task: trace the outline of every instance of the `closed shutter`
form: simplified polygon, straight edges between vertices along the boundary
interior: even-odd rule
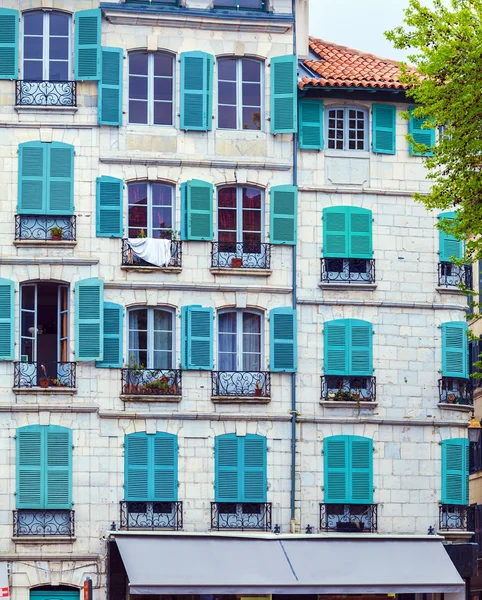
[[[349,237],[349,247],[348,258],[357,258],[372,259],[372,213],[370,210],[354,207],[349,207],[348,211]]]
[[[72,486],[72,447],[71,430],[62,427],[54,426],[50,426],[45,429],[45,445],[46,453],[45,494],[46,508],[53,509],[72,509],[72,504],[71,492]]]
[[[97,237],[104,237],[121,238],[123,234],[123,180],[105,176],[96,179],[96,233]]]
[[[456,260],[462,258],[464,251],[464,245],[462,241],[456,239],[453,235],[446,233],[440,229],[439,232],[439,246],[440,262],[450,262],[450,259],[455,256]],[[451,220],[455,218],[455,213],[451,212],[441,213],[438,218],[441,220],[446,219]]]
[[[272,244],[280,244],[295,245],[297,241],[297,224],[298,202],[298,189],[296,186],[285,185],[272,187],[270,191],[270,200],[271,204],[270,213],[270,240]]]
[[[74,182],[74,147],[68,144],[53,142],[47,145],[48,151],[48,178],[46,194],[47,195],[46,210],[46,214],[63,215],[69,215],[73,214],[74,208],[73,192]]]
[[[295,133],[297,129],[297,57],[290,55],[275,57],[271,59],[271,133]]]
[[[323,209],[323,256],[326,258],[340,258],[347,257],[349,252],[349,212],[348,207],[331,207]]]
[[[468,505],[468,500],[469,473],[468,464],[468,459],[469,443],[467,438],[458,438],[456,439],[450,439],[442,441],[442,504]]]
[[[374,153],[391,154],[396,154],[396,107],[393,105],[379,104],[373,104],[372,109],[372,149]]]
[[[416,156],[432,156],[433,154],[431,149],[435,144],[435,128],[427,128],[423,127],[427,119],[414,117],[413,112],[416,107],[410,107],[409,110],[410,114],[409,125],[409,133],[417,144],[423,144],[429,148],[425,153],[420,152],[416,152],[413,143],[409,143],[409,154]]]
[[[178,447],[177,438],[175,435],[164,433],[156,433],[155,435],[149,436],[149,440],[153,447],[152,451],[153,461],[153,486],[151,499],[155,501],[166,502],[170,502],[177,501],[178,495],[178,482],[177,467]]]
[[[40,426],[36,425],[17,429],[16,436],[16,507],[19,509],[25,508],[38,509],[43,508],[42,477],[42,430]]]
[[[144,432],[125,435],[125,501],[145,501],[149,500],[149,450],[148,435]]]
[[[6,8],[0,9],[0,80],[13,80],[18,78],[18,39],[19,11]]]
[[[105,125],[118,126],[122,125],[122,96],[123,74],[123,51],[121,48],[101,47],[101,73],[98,96],[98,123]]]
[[[372,324],[368,322],[360,320],[348,320],[349,330],[350,333],[349,338],[350,342],[349,353],[350,362],[349,367],[349,375],[371,376],[373,374],[372,357],[372,341],[373,335]]]
[[[296,310],[289,308],[275,308],[270,311],[270,370],[273,372],[296,372],[297,368],[297,344],[296,340],[297,324],[297,317]]]
[[[196,305],[182,307],[182,368],[189,370],[212,370],[213,366],[213,308],[206,308]]]
[[[13,281],[4,278],[0,278],[0,360],[9,361],[14,360],[14,318],[15,320],[14,306],[15,286]]]
[[[349,334],[349,319],[341,319],[325,322],[324,328],[324,371],[325,375],[350,375],[349,371],[350,363],[348,354]]]
[[[216,502],[238,502],[242,501],[242,494],[240,481],[241,453],[241,448],[240,439],[234,434],[227,434],[215,437],[215,498]]]
[[[76,80],[99,80],[101,67],[101,20],[102,18],[101,9],[93,9],[89,10],[79,11],[75,13],[75,58],[74,71]]]
[[[212,127],[212,101],[213,69],[214,59],[212,55],[202,52],[181,52],[181,84],[180,107],[180,129],[185,130],[193,130],[210,131]]]
[[[104,302],[103,310],[104,328],[103,353],[103,361],[96,361],[96,367],[103,368],[121,368],[123,364],[123,339],[124,317],[124,309],[121,305],[109,302]]]
[[[45,214],[47,205],[46,196],[46,184],[49,174],[47,168],[48,163],[47,144],[39,142],[27,142],[19,145],[18,150],[18,214]]]
[[[442,323],[441,327],[442,331],[442,376],[446,377],[463,378],[468,378],[468,342],[467,333],[468,325],[464,322],[451,322],[447,323]]]
[[[78,281],[75,286],[75,296],[76,338],[75,342],[76,356],[76,361],[86,361],[103,360],[103,308],[104,306],[103,295],[104,290],[103,281],[94,278]]]
[[[348,501],[348,483],[347,479],[348,469],[348,436],[333,436],[324,439],[324,497],[325,503],[342,503]]]
[[[373,444],[372,439],[355,436],[349,437],[350,459],[350,480],[351,495],[348,502],[355,504],[372,504],[373,500]]]
[[[182,215],[182,239],[186,240],[211,241],[213,238],[213,197],[214,189],[212,184],[199,180],[191,180],[181,185]]]
[[[299,100],[299,144],[301,149],[320,150],[323,148],[323,101],[319,100],[305,99]]]
[[[240,440],[244,443],[243,482],[244,492],[242,497],[244,502],[266,502],[267,482],[267,455],[266,438],[263,436],[249,434]]]

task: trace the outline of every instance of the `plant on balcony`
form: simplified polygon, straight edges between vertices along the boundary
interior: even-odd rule
[[[145,386],[141,385],[143,374],[145,370],[145,366],[136,362],[135,358],[131,356],[129,362],[125,364],[125,368],[129,370],[128,378],[130,382],[124,385],[124,394],[138,394],[143,392]]]
[[[49,231],[52,240],[62,240],[64,237],[64,231],[62,227],[58,226],[53,226]]]
[[[234,268],[241,268],[242,266],[242,258],[240,257],[233,257],[231,260],[231,267]]]
[[[256,382],[255,391],[255,395],[256,397],[260,397],[263,396],[263,390],[261,382],[259,380]]]
[[[173,380],[174,374],[170,372],[168,375],[164,375],[157,379],[153,381],[146,383],[144,387],[146,392],[155,394],[156,393],[160,395],[172,395],[176,394],[177,390],[176,384]]]
[[[447,396],[447,403],[452,404],[459,404],[461,399],[456,393],[448,393]]]
[[[147,236],[145,230],[142,228],[141,228],[137,236],[137,238],[139,238],[143,239],[147,238]]]

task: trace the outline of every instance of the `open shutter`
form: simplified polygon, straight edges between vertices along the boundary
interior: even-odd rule
[[[153,469],[154,471],[152,497],[150,497],[153,501],[166,502],[170,502],[177,501],[178,495],[178,484],[177,467],[178,449],[177,438],[175,435],[164,433],[157,433],[153,436],[148,437],[152,439],[153,451]]]
[[[468,505],[468,491],[469,477],[468,462],[467,458],[468,454],[469,443],[466,438],[447,439],[442,442],[442,504]]]
[[[123,51],[121,48],[101,47],[101,72],[98,96],[98,123],[105,125],[118,126],[122,125],[122,93],[123,71]]]
[[[46,187],[48,176],[47,163],[48,165],[47,144],[39,142],[27,142],[19,145],[18,150],[18,214],[45,214],[47,206],[46,197],[47,196]]]
[[[360,320],[348,319],[349,327],[349,355],[350,361],[348,375],[355,375],[371,376],[373,374],[372,357],[373,333],[372,324],[368,322]]]
[[[391,154],[396,154],[396,108],[394,105],[380,104],[373,104],[372,109],[372,149],[374,153]]]
[[[313,99],[301,99],[299,102],[299,145],[301,149],[320,150],[323,148],[323,101]]]
[[[373,443],[371,439],[357,436],[349,436],[350,476],[350,491],[349,502],[356,504],[372,504],[373,500]]]
[[[182,214],[182,239],[186,240],[211,241],[213,238],[213,199],[214,189],[213,185],[207,182],[199,180],[191,180],[181,184]]]
[[[46,464],[45,483],[45,508],[54,509],[71,509],[72,505],[72,433],[70,429],[57,426],[48,426],[45,430]]]
[[[12,80],[18,78],[18,39],[19,11],[6,8],[0,9],[0,80],[4,80],[8,79]]]
[[[412,143],[409,144],[409,151],[410,155],[419,156],[432,156],[434,153],[430,150],[435,144],[435,128],[422,128],[426,120],[425,118],[416,118],[412,114],[416,107],[410,107],[409,110],[410,114],[409,123],[409,133],[417,144],[424,144],[430,149],[426,153],[416,152]]]
[[[275,308],[270,311],[270,370],[273,372],[296,372],[297,368],[297,344],[296,340],[297,326],[297,317],[296,310],[291,308]]]
[[[463,378],[468,378],[468,342],[467,333],[468,325],[464,322],[451,322],[447,323],[442,323],[442,376],[446,377]]]
[[[9,361],[14,360],[14,317],[15,319],[14,304],[15,286],[13,281],[4,278],[0,278],[0,360]]]
[[[348,207],[331,207],[323,209],[323,256],[327,258],[343,258],[348,256],[349,248],[348,232],[349,230],[349,214]]]
[[[42,479],[42,429],[39,425],[17,428],[16,437],[16,507],[19,509],[25,508],[38,509],[43,508]]]
[[[270,215],[270,240],[272,244],[281,244],[296,245],[297,239],[298,187],[289,185],[278,186],[272,187],[270,191],[270,200],[271,204]]]
[[[74,71],[76,80],[99,80],[100,76],[101,58],[101,9],[94,9],[90,10],[79,11],[75,13],[75,58]]]
[[[121,238],[123,234],[123,180],[111,177],[103,176],[96,179],[96,233],[97,237],[104,237]]]
[[[96,367],[105,368],[121,368],[123,364],[123,338],[124,316],[124,307],[118,304],[109,302],[104,302],[103,310],[104,312],[103,321],[104,319],[103,361],[96,361]]]
[[[82,280],[77,282],[75,286],[75,295],[76,337],[75,341],[76,361],[86,361],[103,360],[103,312],[104,305],[103,296],[104,290],[103,281],[95,278]]]
[[[266,438],[263,436],[249,434],[240,439],[244,442],[243,465],[243,487],[242,502],[266,502],[267,482],[267,451]]]
[[[324,329],[324,371],[325,375],[349,375],[349,358],[348,353],[349,331],[349,319],[341,319],[325,322]]]
[[[213,308],[206,308],[196,305],[182,307],[182,311],[181,315],[182,321],[182,368],[189,370],[212,370],[213,366]]]
[[[271,133],[295,133],[297,129],[297,57],[292,55],[285,55],[271,58]]]
[[[46,213],[56,215],[69,215],[73,214],[74,210],[73,189],[74,185],[74,147],[68,144],[53,142],[47,145],[48,151],[48,171]]]
[[[439,246],[440,262],[450,262],[451,257],[455,256],[458,259],[462,258],[464,252],[463,243],[461,240],[457,240],[454,236],[448,234],[441,230],[439,230]],[[455,213],[451,212],[439,214],[439,220],[448,219],[455,219]]]
[[[125,467],[124,471],[125,475],[125,501],[145,501],[149,500],[149,450],[148,435],[144,432],[125,435]]]
[[[227,434],[215,437],[215,498],[216,502],[242,502],[240,479],[241,471],[241,446],[240,439],[234,434]]]
[[[342,503],[348,501],[348,436],[331,436],[324,439],[324,499],[325,503]]]
[[[372,211],[356,207],[348,207],[349,233],[349,248],[348,257],[353,258],[359,258],[372,259]]]
[[[212,127],[212,101],[213,69],[214,59],[212,55],[203,52],[195,51],[181,53],[181,84],[180,107],[180,129],[185,130],[211,131]]]

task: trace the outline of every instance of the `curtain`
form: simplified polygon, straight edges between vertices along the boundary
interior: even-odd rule
[[[218,321],[219,338],[218,357],[218,369],[221,371],[237,371],[237,335],[236,330],[237,316],[237,312],[230,312],[228,313],[220,313]]]

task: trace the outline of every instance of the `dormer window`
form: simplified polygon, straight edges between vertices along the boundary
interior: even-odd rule
[[[327,143],[328,149],[341,150],[355,150],[364,151],[368,150],[368,118],[366,109],[355,107],[336,107],[327,109]]]

